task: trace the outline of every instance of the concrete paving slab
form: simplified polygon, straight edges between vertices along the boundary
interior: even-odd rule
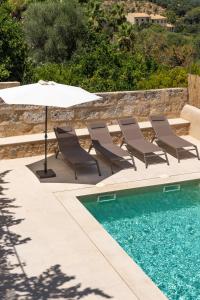
[[[77,200],[77,196],[92,193],[100,193],[112,190],[124,189],[200,178],[200,162],[195,158],[185,159],[179,164],[173,156],[169,156],[170,166],[163,163],[151,165],[146,170],[142,161],[136,159],[137,171],[132,168],[124,170],[116,167],[116,173],[111,175],[109,167],[100,159],[100,164],[104,175],[100,178],[95,172],[88,173],[82,170],[75,181],[73,171],[61,159],[57,160],[53,157],[49,157],[49,166],[53,168],[58,175],[56,179],[44,180],[40,182],[33,172],[43,166],[43,156],[34,157],[2,161],[0,162],[1,176],[2,202],[6,206],[5,213],[11,215],[9,230],[15,234],[15,238],[10,234],[13,246],[7,243],[4,248],[14,249],[9,253],[5,251],[7,260],[11,266],[9,272],[13,274],[12,280],[14,280],[16,292],[30,296],[47,293],[47,299],[59,299],[70,299],[77,299],[81,294],[85,295],[85,299],[94,299],[109,298],[123,300],[135,299],[146,300],[166,299],[139,267],[132,261],[122,249],[105,231],[101,226]],[[184,138],[196,143],[200,149],[200,141],[188,136]],[[27,281],[32,286],[27,289]]]

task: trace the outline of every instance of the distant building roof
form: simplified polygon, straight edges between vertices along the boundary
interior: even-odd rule
[[[149,15],[145,13],[128,13],[127,17],[130,18],[134,18],[138,17],[141,18],[139,17],[144,18],[150,18],[150,15]]]
[[[152,14],[150,15],[151,19],[158,20],[166,20],[167,18],[163,16],[159,15],[154,15]]]

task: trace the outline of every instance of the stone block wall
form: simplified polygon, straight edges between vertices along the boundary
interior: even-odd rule
[[[40,155],[44,154],[44,140],[39,140],[41,141],[23,142],[25,143],[14,144],[0,145],[0,159],[8,159],[28,157],[33,156]],[[186,124],[177,124],[172,126],[174,131],[177,135],[186,135],[189,133],[190,123]],[[48,140],[48,154],[55,153],[57,149],[57,142],[55,138],[53,138]],[[83,148],[88,149],[91,143],[91,140],[88,134],[80,137],[79,138],[80,143]],[[119,145],[120,144],[122,139],[122,135],[120,131],[116,131],[111,133],[114,143],[118,144]],[[154,135],[153,129],[148,127],[149,128],[142,129],[142,131],[146,139],[150,141]]]
[[[142,91],[116,92],[104,93],[100,93],[103,99],[99,101],[80,105],[69,109],[53,108],[49,108],[48,117],[48,125],[49,131],[52,131],[54,126],[63,126],[70,125],[76,128],[81,128],[86,127],[86,123],[97,120],[103,120],[107,122],[107,124],[115,124],[117,119],[130,116],[134,116],[138,118],[139,121],[147,120],[150,114],[163,113],[169,118],[179,117],[183,107],[188,101],[188,90],[185,88],[173,88],[169,89],[152,90]],[[39,133],[44,131],[44,107],[33,106],[11,105],[0,104],[0,137],[13,136],[26,134]]]
[[[27,157],[35,156],[44,154],[44,141],[34,141],[32,142],[15,144],[1,145],[0,146],[0,159],[13,159]],[[53,140],[48,141],[48,154],[55,153],[55,152],[57,148],[57,143],[55,139]]]

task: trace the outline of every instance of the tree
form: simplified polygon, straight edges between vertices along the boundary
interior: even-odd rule
[[[175,12],[178,16],[183,16],[187,13],[186,12],[195,7],[198,7],[200,3],[200,1],[198,0],[150,0],[150,1],[162,6],[165,8],[170,9],[170,10]]]
[[[168,32],[165,28],[158,25],[151,25],[147,27],[133,25],[127,22],[125,16],[125,12],[122,5],[113,0],[115,3],[107,2],[100,0],[79,0],[83,8],[86,20],[86,28],[84,32],[84,43],[78,47],[80,38],[76,39],[76,46],[72,52],[67,58],[65,50],[64,54],[60,54],[59,49],[55,48],[59,45],[59,40],[55,39],[56,45],[50,45],[51,51],[47,56],[46,47],[46,42],[48,46],[48,33],[54,33],[54,16],[55,12],[50,10],[50,14],[42,13],[43,20],[41,21],[37,15],[31,17],[41,23],[38,27],[37,23],[34,30],[40,28],[43,36],[33,50],[34,56],[41,51],[40,63],[34,68],[33,72],[32,81],[37,81],[42,78],[45,80],[52,80],[71,85],[78,85],[91,91],[91,92],[104,91],[129,90],[167,87],[186,86],[187,82],[187,74],[188,70],[199,72],[200,68],[197,64],[191,69],[191,65],[199,60],[199,39],[191,35],[187,35],[175,32]],[[177,23],[175,11],[171,9],[171,18]],[[49,6],[52,1],[47,0],[44,4]],[[50,40],[54,39],[54,35],[50,35]],[[183,18],[177,17],[178,21]],[[173,0],[177,3],[180,0]],[[45,45],[42,44],[45,38]],[[166,5],[170,0],[166,0]],[[32,23],[32,28],[36,23]],[[56,1],[57,5],[61,4]]]
[[[123,51],[130,51],[134,52],[135,41],[136,39],[136,34],[134,26],[128,23],[124,23],[119,27],[119,31],[116,36],[115,39],[116,44],[117,44],[119,49]]]
[[[31,3],[28,8],[24,16],[24,29],[27,41],[34,59],[37,62],[51,62],[62,63],[69,60],[83,38],[83,35],[85,27],[84,20],[81,9],[77,2],[74,0],[63,0],[62,2],[57,0],[47,0],[49,1]]]
[[[25,11],[30,3],[39,2],[43,2],[46,0],[7,0],[9,5],[10,5],[11,13],[12,17],[18,20],[21,20],[23,12]]]
[[[178,67],[171,69],[171,70],[167,68],[163,70],[162,69],[155,72],[151,74],[150,75],[148,79],[142,80],[138,83],[138,88],[141,89],[148,89],[163,88],[182,87],[186,87],[188,83],[187,79],[188,75],[188,70],[185,69],[180,67]]]
[[[100,32],[106,34],[110,39],[111,40],[114,34],[119,30],[119,26],[126,22],[126,19],[124,10],[122,5],[121,4],[117,4],[107,5],[104,7],[102,2],[99,0],[90,0],[88,3],[87,7],[87,11],[89,23],[89,27],[94,31],[96,32]]]
[[[183,23],[185,26],[188,32],[193,33],[199,33],[200,31],[200,7],[196,7],[187,12],[187,13],[184,19],[183,18]]]
[[[10,15],[10,8],[5,4],[0,5],[0,80],[17,80],[22,81],[23,79],[24,71],[26,63],[27,52],[27,48],[25,43],[24,38],[23,32],[19,23],[12,19]]]
[[[185,21],[191,24],[199,24],[200,22],[200,7],[195,7],[197,8],[194,8],[188,12],[185,18]]]

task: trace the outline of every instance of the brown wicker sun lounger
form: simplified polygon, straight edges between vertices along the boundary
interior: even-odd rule
[[[156,145],[153,144],[146,140],[145,139],[141,131],[137,121],[135,118],[126,118],[128,119],[124,119],[118,120],[119,125],[121,130],[123,134],[123,138],[121,146],[125,143],[128,151],[131,153],[135,151],[142,155],[145,163],[146,169],[148,166],[150,157],[151,158],[160,156],[164,156],[165,160],[169,166],[169,163],[167,155],[165,151]]]
[[[162,115],[158,115],[160,116],[150,116],[150,120],[153,128],[155,132],[155,136],[154,138],[158,144],[165,148],[167,151],[167,148],[171,148],[175,153],[178,160],[179,163],[180,161],[180,153],[186,152],[195,151],[195,152],[194,156],[198,158],[198,160],[200,159],[197,146],[176,135],[172,130],[168,121],[166,117]]]
[[[54,128],[55,133],[58,143],[58,150],[56,154],[56,159],[60,151],[61,153],[64,161],[68,163],[73,167],[75,174],[75,179],[77,179],[77,171],[78,167],[85,166],[96,165],[98,172],[99,176],[101,176],[101,174],[99,166],[98,161],[91,156],[88,152],[83,149],[80,145],[74,129],[70,127],[65,127],[67,128]]]
[[[113,165],[118,163],[121,161],[130,161],[131,159],[134,168],[136,171],[136,168],[133,156],[126,151],[122,149],[118,146],[114,144],[111,137],[107,127],[105,123],[103,122],[100,122],[96,123],[92,123],[88,124],[88,128],[92,141],[89,151],[93,148],[104,157],[104,159],[108,161],[110,165],[112,173],[113,175]]]

